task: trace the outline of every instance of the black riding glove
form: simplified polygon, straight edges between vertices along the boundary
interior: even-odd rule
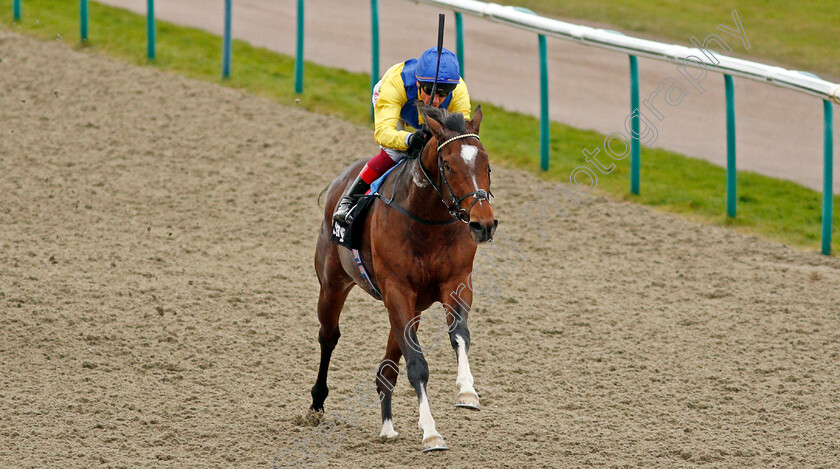
[[[424,147],[431,137],[431,132],[425,128],[421,128],[421,129],[409,135],[406,142],[408,146],[407,153],[411,158],[419,156]]]

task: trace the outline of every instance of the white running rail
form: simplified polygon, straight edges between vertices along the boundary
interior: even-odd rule
[[[455,11],[480,17],[517,28],[577,43],[678,64],[701,68],[795,90],[796,91],[840,104],[840,84],[830,82],[809,74],[722,55],[714,54],[718,64],[713,63],[709,60],[703,60],[704,52],[698,49],[646,40],[618,34],[607,30],[572,24],[527,13],[508,6],[471,0],[413,0],[417,2],[440,7],[450,8]],[[714,53],[706,49],[705,54]]]

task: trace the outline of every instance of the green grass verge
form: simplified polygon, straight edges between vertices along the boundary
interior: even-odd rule
[[[790,68],[804,70],[840,79],[840,48],[836,47],[836,39],[840,34],[840,12],[836,0],[809,0],[805,1],[765,0],[746,2],[735,2],[731,0],[711,0],[688,2],[681,0],[640,1],[636,0],[584,0],[568,1],[546,0],[514,0],[515,4],[526,7],[544,16],[579,19],[610,24],[627,32],[634,31],[658,36],[689,47],[689,39],[693,34],[702,40],[707,34],[720,33],[737,54],[745,55],[741,40],[715,30],[719,24],[735,27],[730,15],[733,10],[737,11],[750,42],[749,59],[764,58]]]
[[[641,196],[629,195],[629,158],[616,162],[617,168],[609,175],[599,175],[598,189],[618,198],[650,205],[691,218],[812,250],[820,250],[821,228],[821,194],[793,183],[742,171],[738,172],[738,215],[735,220],[725,217],[725,170],[709,163],[670,152],[642,148]],[[309,63],[305,67],[305,87],[303,95],[294,94],[294,59],[240,42],[233,41],[232,79],[221,81],[221,38],[207,33],[158,21],[155,67],[195,78],[246,90],[287,105],[297,105],[315,112],[336,116],[369,127],[369,75],[341,71]],[[551,169],[546,172],[539,171],[539,121],[535,118],[483,103],[486,117],[482,126],[483,141],[495,164],[526,170],[544,179],[568,184],[570,172],[585,163],[580,150],[602,146],[604,136],[595,132],[578,130],[558,123],[551,123]],[[91,2],[88,50],[139,65],[149,65],[146,56],[145,17]],[[0,17],[0,23],[11,30],[54,41],[60,33],[64,42],[79,47],[78,3],[73,1],[26,0],[21,23],[12,23],[10,0],[2,0],[0,6],[9,13]],[[833,239],[837,239],[840,216],[835,216]],[[840,197],[835,197],[835,205],[840,207]]]

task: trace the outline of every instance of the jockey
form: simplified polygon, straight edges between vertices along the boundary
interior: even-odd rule
[[[471,107],[466,85],[460,75],[459,63],[454,53],[444,48],[441,53],[436,92],[432,103],[430,99],[438,60],[437,47],[426,50],[419,58],[413,58],[390,67],[373,89],[374,120],[375,124],[374,138],[382,150],[367,163],[338,204],[333,217],[334,221],[347,225],[349,221],[347,216],[356,202],[369,188],[372,183],[406,156],[416,157],[420,153],[431,136],[428,130],[421,129],[422,119],[417,105],[419,100],[428,105],[445,108],[451,112],[461,113],[469,120]],[[412,133],[405,130],[406,124],[418,130]]]

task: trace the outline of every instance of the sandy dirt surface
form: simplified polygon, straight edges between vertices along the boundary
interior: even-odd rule
[[[356,425],[340,424],[341,443],[320,453],[311,442],[315,429],[305,420],[318,360],[316,305],[318,288],[311,263],[321,214],[317,195],[344,165],[375,150],[369,130],[209,84],[106,60],[56,42],[40,42],[0,30],[0,194],[0,466],[17,468],[270,467],[273,456],[304,439],[326,460],[312,467],[834,467],[840,459],[840,376],[837,372],[840,337],[840,260],[685,221],[644,207],[589,195],[565,217],[540,212],[532,202],[555,187],[522,172],[495,168],[493,181],[499,230],[525,258],[503,264],[509,276],[491,275],[499,296],[479,298],[471,318],[471,361],[483,407],[479,413],[454,408],[456,361],[446,339],[429,352],[431,410],[451,451],[421,455],[416,398],[401,377],[393,401],[397,440],[379,441],[379,410],[356,408]],[[388,320],[382,305],[357,289],[351,294],[342,317],[342,337],[334,354],[327,411],[343,410],[358,384],[373,386],[373,371],[384,352]],[[429,345],[434,337],[421,328],[420,340]]]
[[[823,185],[823,105],[818,99],[760,83],[735,78],[737,168],[794,181],[821,192]],[[629,62],[626,55],[548,38],[550,106],[551,119],[606,134],[625,130],[625,120],[630,111]],[[538,45],[535,34],[465,15],[465,77],[473,98],[496,103],[508,109],[538,116],[540,103]],[[726,134],[724,80],[720,74],[711,73],[699,84],[705,91],[699,94],[677,71],[675,65],[640,58],[640,99],[649,98],[666,79],[675,78],[689,93],[680,104],[672,107],[662,102],[662,93],[650,101],[661,111],[663,120],[654,122],[659,137],[651,145],[726,166]],[[364,0],[306,0],[304,53],[307,60],[352,71],[371,73],[370,1]],[[405,0],[379,1],[381,73],[393,64],[418,55],[421,51],[436,44],[437,14],[446,11]],[[232,33],[236,38],[292,56],[296,53],[296,2],[289,0],[236,0],[233,5]],[[212,0],[156,1],[157,18],[222,34],[224,1]],[[685,31],[681,45],[689,46],[692,34],[701,39],[716,32],[722,36],[737,57],[760,62],[740,39],[713,29],[706,31]],[[145,15],[145,2],[134,0],[100,0]],[[447,12],[446,46],[455,51],[455,14]],[[721,10],[709,23],[735,27],[729,10]],[[747,36],[763,26],[743,15],[739,16]],[[840,165],[834,164],[834,192],[840,194]],[[840,125],[834,125],[835,141],[840,141]],[[651,110],[641,109],[654,121]],[[608,25],[590,25],[615,30]],[[834,36],[827,30],[826,40]]]

